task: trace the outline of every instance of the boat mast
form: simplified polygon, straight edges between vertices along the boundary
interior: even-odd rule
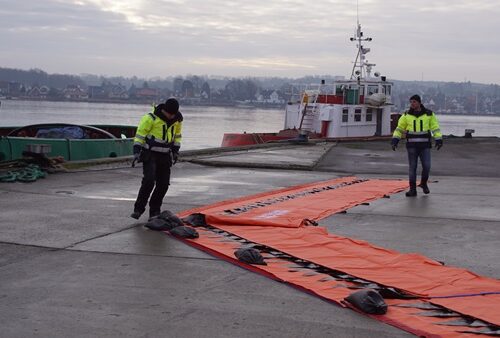
[[[368,42],[372,41],[372,37],[365,38],[362,31],[361,26],[359,22],[359,0],[357,3],[357,27],[355,36],[350,38],[350,41],[356,41],[358,49],[356,59],[355,59],[351,75],[351,79],[357,79],[358,81],[364,78],[369,78],[371,75],[371,71],[375,64],[369,63],[366,58],[366,54],[370,52],[370,48],[366,48],[363,46],[363,42]]]

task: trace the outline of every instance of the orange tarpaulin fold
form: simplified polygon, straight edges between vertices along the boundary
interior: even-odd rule
[[[457,312],[495,324],[500,324],[499,295],[431,299],[437,297],[500,291],[500,281],[480,276],[464,269],[444,266],[440,263],[418,254],[405,254],[376,246],[364,241],[328,234],[325,228],[306,226],[305,220],[316,221],[359,204],[401,191],[407,187],[406,182],[386,180],[359,180],[353,176],[328,181],[308,184],[219,203],[183,212],[180,217],[196,212],[203,213],[209,225],[245,239],[325,267],[339,271],[383,285],[396,288],[425,299],[431,297],[429,301]],[[324,298],[339,302],[353,290],[338,286],[338,281],[329,282],[292,271],[282,262],[273,262],[264,267],[250,267],[255,271],[280,279]],[[423,332],[440,336],[456,336],[457,331],[430,323],[436,318],[420,318],[407,309],[391,308],[387,315],[376,318],[417,334]],[[241,245],[219,240],[207,230],[202,229],[199,239],[187,242],[226,259],[234,261],[233,251]]]
[[[201,209],[206,218],[208,223],[243,226],[242,225],[281,227],[290,227],[294,228],[301,227],[305,219],[316,221],[336,213],[350,208],[362,203],[371,201],[392,193],[398,192],[406,188],[407,183],[400,181],[378,180],[360,180],[354,177],[348,177],[297,187],[284,191],[280,191],[227,203]]]
[[[367,242],[330,234],[324,228],[314,227],[304,227],[296,229],[259,227],[242,227],[211,224],[216,227],[222,229],[256,243],[262,244],[326,267],[337,270],[371,281],[387,286],[395,287],[423,297],[436,297],[487,292],[500,292],[500,281],[480,276],[467,270],[454,267],[443,266],[439,263],[419,254],[405,254],[372,245]],[[496,295],[490,295],[479,297],[465,297],[445,299],[433,299],[434,303],[443,305],[458,312],[476,317],[495,324],[500,324],[500,306],[498,300],[500,296]]]
[[[183,240],[187,244],[257,273],[289,284],[307,292],[342,306],[349,305],[342,301],[347,296],[354,291],[346,287],[347,282],[340,282],[324,274],[310,273],[305,269],[299,269],[291,262],[273,258],[266,258],[267,266],[257,266],[241,263],[234,257],[234,251],[241,247],[241,243],[229,240],[203,228],[198,228],[200,237],[195,240]],[[419,301],[414,299],[408,300],[398,300],[388,299],[389,311],[384,315],[374,315],[370,317],[423,337],[476,337],[475,335],[458,333],[459,330],[469,330],[469,327],[450,327],[435,324],[448,320],[443,318],[423,317],[415,314],[425,311],[414,308],[403,308],[394,305],[415,303]]]

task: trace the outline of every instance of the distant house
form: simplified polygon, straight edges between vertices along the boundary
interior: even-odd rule
[[[274,104],[283,104],[284,102],[284,100],[282,99],[277,91],[274,91],[270,94],[269,99],[269,103]]]
[[[89,96],[88,92],[84,90],[77,85],[68,85],[63,91],[63,95],[66,99],[75,100],[84,100],[89,98]]]
[[[37,99],[46,99],[48,95],[50,90],[49,87],[45,86],[38,86],[35,85],[27,92],[27,96],[30,98]]]
[[[102,86],[88,86],[88,98],[96,100],[125,100],[134,95],[124,86],[120,84],[113,84],[110,82],[103,82]]]
[[[201,91],[200,96],[202,100],[208,100],[210,97],[210,92],[208,91],[209,92],[205,91]]]
[[[166,101],[166,99],[173,96],[173,92],[172,90],[167,88],[164,88],[159,90],[159,95],[162,99],[163,97]]]
[[[425,103],[425,106],[430,109],[433,110],[436,108],[436,104],[434,100],[431,98],[430,100]]]
[[[281,96],[279,92],[275,90],[261,90],[256,96],[256,102],[262,104],[281,104],[285,103],[285,101]]]
[[[108,98],[113,99],[127,99],[129,98],[129,94],[125,86],[119,84],[117,85],[113,85],[109,90],[108,95],[107,93]]]
[[[158,98],[159,94],[158,90],[154,88],[149,88],[145,87],[147,88],[141,88],[137,89],[135,93],[135,97],[140,100],[147,100],[154,101]]]

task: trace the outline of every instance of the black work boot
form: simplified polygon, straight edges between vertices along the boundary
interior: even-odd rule
[[[427,182],[423,182],[423,181],[417,186],[421,187],[424,193],[425,194],[429,194],[430,192],[429,188],[427,184]]]
[[[410,188],[408,192],[405,193],[406,197],[413,197],[417,196],[416,183],[414,183],[410,182]]]
[[[129,216],[135,219],[139,219],[142,214],[142,212],[136,211],[135,211]]]
[[[160,211],[150,211],[149,218],[150,221],[152,219],[155,218],[160,215]]]

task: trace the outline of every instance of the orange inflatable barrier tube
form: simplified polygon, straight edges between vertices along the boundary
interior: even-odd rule
[[[387,295],[388,312],[383,315],[369,315],[374,318],[421,336],[447,337],[489,335],[500,328],[500,281],[480,276],[463,269],[444,266],[440,263],[418,254],[404,254],[376,246],[364,241],[329,234],[325,228],[312,226],[321,219],[359,204],[368,202],[403,190],[408,186],[405,182],[393,180],[361,180],[354,177],[348,177],[328,181],[308,184],[219,203],[183,212],[179,216],[184,217],[194,213],[201,213],[205,216],[206,226],[196,228],[201,236],[197,239],[184,241],[193,246],[243,267],[289,284],[343,306],[353,307],[343,299],[357,289],[373,288]],[[252,246],[261,250],[268,265],[256,266],[243,263],[235,258],[234,251],[244,246]]]
[[[354,177],[347,177],[329,181],[314,183],[251,197],[200,209],[206,217],[208,223],[212,223],[228,225],[234,224],[240,226],[244,225],[295,228],[299,228],[309,221],[313,222],[363,203],[378,199],[392,193],[398,192],[406,188],[407,184],[401,181],[375,180],[358,179]]]

